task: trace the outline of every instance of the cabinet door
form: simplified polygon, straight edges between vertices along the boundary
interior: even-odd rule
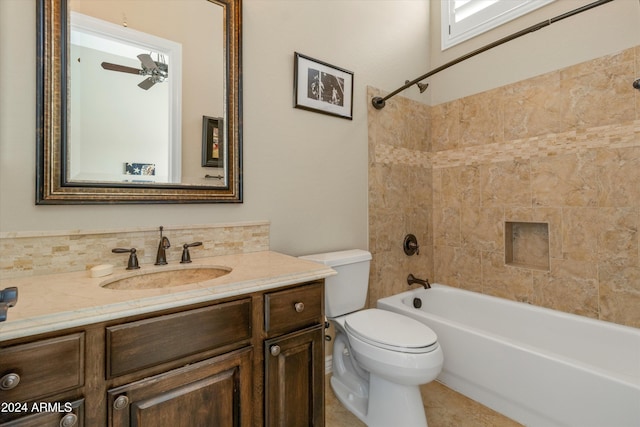
[[[120,387],[108,391],[109,413],[109,425],[113,427],[135,426],[140,427],[205,427],[216,426],[251,427],[252,403],[252,348],[246,348]]]
[[[324,367],[323,352],[324,342],[322,324],[273,339],[265,341],[265,426],[270,427],[299,427],[324,426]]]

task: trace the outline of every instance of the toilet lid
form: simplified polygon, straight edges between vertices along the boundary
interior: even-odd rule
[[[364,341],[376,346],[402,352],[426,352],[431,351],[430,347],[437,343],[437,336],[430,328],[416,320],[393,312],[379,309],[366,309],[347,315],[345,321],[345,329],[350,333]]]

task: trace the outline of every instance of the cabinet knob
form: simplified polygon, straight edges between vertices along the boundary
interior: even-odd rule
[[[5,391],[6,391],[10,390],[14,388],[19,384],[20,380],[20,376],[16,373],[9,373],[5,375],[0,379],[0,390]]]
[[[281,350],[280,346],[276,345],[272,345],[270,348],[270,352],[272,356],[277,356],[280,354]]]
[[[299,313],[303,312],[305,307],[303,302],[298,302],[294,304],[295,311]]]
[[[76,414],[72,413],[67,413],[60,421],[59,426],[62,427],[73,427],[77,425],[78,418]]]
[[[113,408],[116,410],[121,410],[125,408],[129,405],[129,399],[126,395],[122,395],[115,399],[115,400],[113,404]]]

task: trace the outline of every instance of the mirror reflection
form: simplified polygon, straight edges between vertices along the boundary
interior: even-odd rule
[[[84,203],[190,202],[241,202],[241,118],[240,87],[241,0],[102,0],[38,0],[38,112],[39,116],[37,194],[37,204]]]
[[[224,39],[222,6],[206,1],[110,1],[70,0],[70,67],[69,85],[70,107],[69,137],[67,155],[67,178],[69,182],[80,181],[147,183],[185,183],[197,185],[226,185],[223,166],[214,171],[202,166],[202,116],[222,117],[224,113]],[[206,175],[224,177],[218,180],[205,179]]]

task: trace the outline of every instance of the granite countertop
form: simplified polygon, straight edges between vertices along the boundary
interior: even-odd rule
[[[196,259],[190,264],[170,264],[165,266],[143,265],[134,274],[157,272],[167,270],[203,266],[232,268],[231,272],[223,276],[201,282],[167,288],[138,290],[119,290],[103,288],[101,284],[132,274],[123,265],[115,267],[112,275],[92,279],[88,271],[1,280],[0,288],[18,286],[18,303],[8,310],[7,320],[0,323],[0,342],[12,339],[140,314],[281,287],[324,278],[336,274],[334,270],[324,265],[269,251]]]

